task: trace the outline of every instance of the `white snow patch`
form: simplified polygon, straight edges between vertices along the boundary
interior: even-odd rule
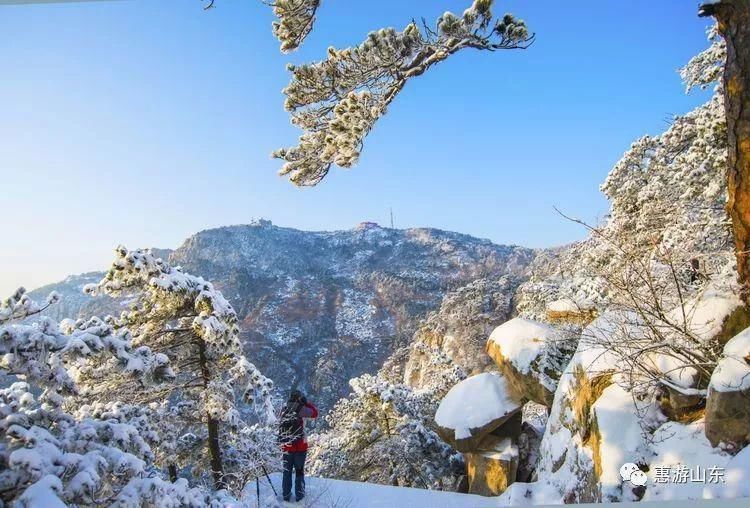
[[[640,424],[639,413],[631,393],[616,384],[607,387],[599,398],[592,406],[592,410],[596,417],[598,432],[600,437],[599,458],[602,470],[600,481],[603,498],[619,499],[622,494],[622,481],[619,470],[622,465],[629,462],[636,463],[647,463],[649,454],[643,431]]]
[[[306,477],[306,498],[299,506],[334,506],[364,508],[388,508],[399,507],[422,508],[463,508],[467,507],[478,508],[495,508],[500,506],[496,497],[486,497],[452,492],[389,486],[369,483]],[[279,501],[274,494],[267,480],[263,478],[260,483],[260,506],[279,506]],[[257,506],[256,485],[253,481],[246,489],[242,506]],[[281,493],[281,474],[275,473],[269,476],[277,493]]]
[[[744,390],[750,389],[750,366],[746,359],[750,357],[750,327],[730,340],[724,347],[724,356],[719,362],[712,375],[710,383],[710,388],[720,392]]]
[[[520,408],[520,403],[511,397],[504,377],[494,373],[484,373],[466,379],[452,388],[442,401],[435,415],[435,421],[441,427],[454,430],[456,439],[463,439],[471,437],[471,429],[480,428],[492,421],[500,418]]]
[[[725,482],[721,483],[709,484],[704,490],[704,498],[712,499],[717,498],[734,499],[750,497],[750,446],[745,446],[736,456],[732,457],[726,465],[724,478]]]
[[[518,371],[524,374],[529,373],[532,364],[540,355],[549,341],[560,340],[558,332],[548,325],[523,318],[514,318],[496,328],[489,337],[489,341],[493,342],[499,346],[503,355],[509,360]]]
[[[687,481],[683,483],[673,482],[671,476],[669,481],[662,483],[655,480],[659,468],[669,469],[672,474],[681,466],[689,469],[708,470],[712,467],[721,468],[726,468],[730,459],[729,455],[711,446],[704,433],[704,420],[699,421],[686,425],[675,422],[667,422],[654,432],[652,449],[655,455],[650,464],[649,479],[647,490],[643,500],[650,501],[701,499],[705,497],[704,490],[713,491],[706,483]],[[721,484],[717,488],[724,488]]]

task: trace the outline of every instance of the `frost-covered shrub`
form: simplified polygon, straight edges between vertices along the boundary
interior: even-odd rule
[[[377,376],[366,375],[350,381],[353,392],[349,397],[340,401],[326,419],[330,426],[329,430],[311,437],[312,448],[309,462],[312,475],[431,489],[446,489],[450,487],[461,465],[461,459],[433,430],[433,417],[441,396],[462,377],[457,371],[455,377],[447,376],[442,390],[414,390],[404,385],[390,383]]]

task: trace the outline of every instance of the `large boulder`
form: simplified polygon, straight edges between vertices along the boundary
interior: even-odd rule
[[[673,322],[686,325],[689,331],[704,342],[713,341],[724,344],[745,329],[750,325],[750,310],[738,297],[736,288],[721,286],[717,284],[711,286],[699,296],[687,302],[683,307],[679,306],[669,313],[669,320]]]
[[[572,352],[568,347],[562,334],[548,325],[519,317],[511,320],[496,328],[487,341],[487,352],[507,379],[513,395],[520,400],[530,400],[548,407],[552,405],[554,394],[560,375]]]
[[[708,390],[705,415],[705,430],[706,436],[714,447],[721,443],[731,447],[741,448],[750,442],[750,327],[733,338],[725,345],[722,358],[719,362],[712,375]]]
[[[448,443],[460,452],[472,452],[478,450],[483,439],[504,425],[521,411],[521,404],[510,392],[506,378],[495,373],[484,373],[466,379],[452,388],[441,402],[435,416],[438,434]]]
[[[609,312],[599,317],[584,330],[575,353],[560,378],[540,448],[538,464],[535,477],[549,484],[552,492],[566,503],[592,503],[601,502],[603,496],[600,480],[605,470],[609,472],[609,466],[602,463],[602,444],[610,439],[608,415],[612,414],[605,404],[609,397],[597,405],[600,398],[616,382],[617,358],[605,349],[597,345],[615,340],[614,335],[631,321],[632,316]],[[628,411],[622,411],[618,416],[624,416]]]
[[[464,453],[469,483],[469,493],[485,496],[499,496],[516,480],[519,457],[518,449],[510,438],[505,438],[496,444],[495,448],[488,450],[481,450],[471,453]]]

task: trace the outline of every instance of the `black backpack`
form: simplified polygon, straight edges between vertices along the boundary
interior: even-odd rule
[[[291,444],[303,438],[303,419],[298,415],[302,407],[301,402],[295,401],[287,403],[281,414],[279,426],[279,435],[278,439],[280,444],[285,445]]]

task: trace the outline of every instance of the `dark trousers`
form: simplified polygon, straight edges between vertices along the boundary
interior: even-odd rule
[[[282,489],[283,499],[286,501],[290,500],[292,484],[292,469],[295,473],[295,499],[299,501],[304,498],[305,492],[304,467],[307,451],[301,452],[289,452],[283,454],[283,476]]]

